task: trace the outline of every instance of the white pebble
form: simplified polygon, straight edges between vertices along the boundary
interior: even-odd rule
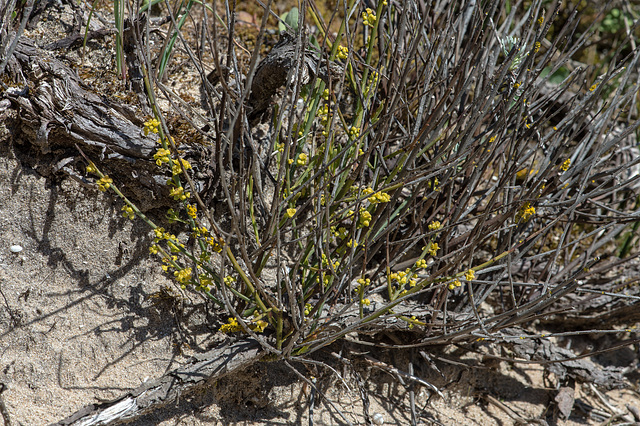
[[[10,247],[10,251],[13,253],[20,253],[23,249],[23,247],[19,245],[13,245]]]
[[[377,413],[372,416],[372,420],[374,424],[379,425],[383,425],[384,423],[384,418],[382,414],[378,413]]]

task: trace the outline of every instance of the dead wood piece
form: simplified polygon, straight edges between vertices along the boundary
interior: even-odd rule
[[[583,383],[593,383],[602,388],[611,389],[624,387],[626,382],[622,368],[610,367],[601,367],[596,364],[586,357],[577,359],[576,354],[568,349],[559,347],[550,340],[530,338],[522,339],[515,337],[523,334],[522,330],[514,329],[505,329],[501,331],[504,335],[514,336],[507,343],[517,356],[528,360],[537,361],[545,365],[548,370],[556,375],[561,382],[566,378],[571,378]]]
[[[45,163],[55,165],[62,159],[72,156],[79,159],[79,148],[123,189],[126,196],[131,196],[143,211],[168,205],[171,201],[166,184],[167,176],[163,175],[155,163],[153,156],[158,147],[156,141],[142,133],[143,115],[126,105],[99,95],[85,85],[74,70],[44,50],[37,48],[31,40],[23,37],[18,43],[9,67],[15,81],[22,81],[30,90],[20,92],[8,90],[5,94],[19,111],[20,142],[29,144],[46,157]],[[50,178],[59,169],[51,168],[47,170],[40,168],[38,172]],[[77,174],[84,175],[82,164],[77,164]],[[191,150],[185,148],[185,157],[191,156]]]
[[[74,47],[78,47],[82,45],[84,41],[85,36],[79,32],[75,32],[70,35],[54,42],[48,44],[43,48],[47,50],[68,49]],[[93,30],[88,32],[86,38],[88,40],[93,40],[103,38],[114,33],[116,30],[105,28],[101,28],[103,29]]]
[[[136,389],[112,401],[104,403],[87,405],[69,417],[52,425],[69,426],[113,425],[130,421],[161,407],[176,400],[180,396],[195,390],[209,381],[219,379],[226,375],[244,369],[260,360],[263,354],[259,351],[260,345],[255,340],[243,340],[222,348],[217,348],[197,357],[191,365],[177,369],[157,379],[142,385]]]
[[[306,84],[313,78],[317,77],[328,83],[332,75],[336,78],[342,71],[342,67],[321,58],[320,53],[308,48],[298,48],[296,36],[285,32],[278,43],[259,64],[256,70],[251,87],[251,92],[248,104],[250,109],[249,116],[251,122],[260,117],[268,107],[272,98],[280,87],[286,84],[290,71],[296,71],[297,58],[301,59],[300,70],[301,84]],[[299,76],[292,76],[293,82]]]

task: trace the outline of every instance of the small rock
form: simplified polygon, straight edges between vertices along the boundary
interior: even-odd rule
[[[23,252],[23,247],[19,245],[13,245],[10,247],[10,251],[13,253],[17,253],[16,254],[21,252],[22,250]]]
[[[382,414],[378,413],[377,413],[372,416],[372,422],[376,425],[383,425],[384,423],[384,418]]]

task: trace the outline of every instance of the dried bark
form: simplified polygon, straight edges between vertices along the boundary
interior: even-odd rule
[[[180,396],[193,391],[210,381],[219,379],[227,375],[241,370],[260,360],[263,354],[259,350],[259,344],[252,340],[242,340],[225,347],[215,349],[194,358],[194,362],[188,366],[177,369],[155,380],[143,384],[136,389],[112,401],[96,404],[87,405],[69,417],[52,425],[66,426],[115,425],[133,420],[167,404],[176,400]]]
[[[144,211],[165,205],[169,199],[166,187],[166,176],[161,175],[153,160],[153,155],[157,148],[155,141],[141,132],[143,122],[138,113],[126,104],[112,102],[89,89],[72,68],[35,46],[30,39],[20,38],[9,66],[14,81],[20,81],[28,90],[9,89],[5,94],[19,112],[19,128],[16,140],[36,150],[34,154],[45,155],[50,165],[47,169],[39,169],[40,174],[50,177],[61,171],[87,184],[79,170],[83,169],[79,149],[94,161],[134,198]]]

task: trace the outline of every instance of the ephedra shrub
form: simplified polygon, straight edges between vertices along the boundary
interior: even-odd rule
[[[598,18],[585,28],[578,12],[538,1],[508,9],[500,1],[474,2],[378,2],[375,9],[363,9],[360,2],[339,3],[331,17],[304,3],[282,23],[281,61],[272,68],[286,77],[274,96],[257,101],[265,110],[255,111],[266,47],[276,27],[265,14],[251,50],[242,49],[234,9],[194,7],[181,11],[205,29],[192,44],[188,24],[168,34],[201,75],[207,114],[188,107],[158,77],[155,53],[138,33],[146,85],[156,115],[147,122],[146,131],[158,134],[157,165],[165,171],[176,205],[170,215],[186,227],[177,236],[149,221],[156,236],[151,252],[161,255],[164,270],[185,290],[198,292],[214,302],[223,321],[221,331],[250,334],[277,358],[307,355],[349,334],[364,342],[387,330],[405,330],[394,344],[437,344],[483,339],[502,340],[501,329],[542,318],[569,295],[575,301],[594,289],[590,280],[615,265],[620,235],[638,218],[634,208],[637,187],[638,53],[629,37],[622,39],[595,76],[593,67],[575,65],[580,53],[596,34]],[[185,145],[177,145],[166,124],[166,114],[184,116],[205,141],[207,160],[197,166],[181,158]],[[214,196],[207,197],[194,181],[192,167],[204,171]],[[124,212],[132,217],[140,212],[128,200]],[[170,100],[171,111],[158,109],[158,99]],[[114,187],[97,169],[103,186]]]

